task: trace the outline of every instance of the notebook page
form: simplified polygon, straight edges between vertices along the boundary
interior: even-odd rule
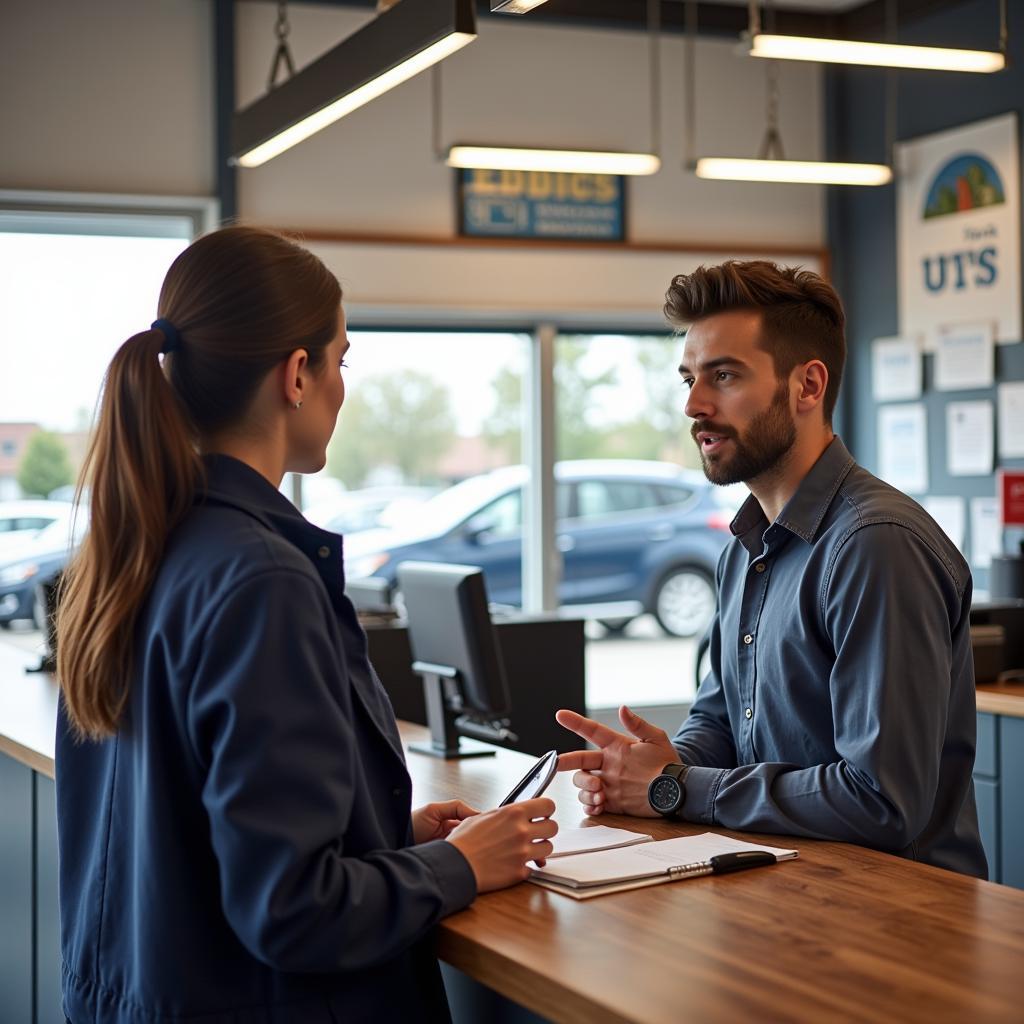
[[[797,856],[797,851],[749,843],[709,832],[694,836],[690,836],[656,842],[633,852],[653,859],[666,868],[693,863],[709,861],[712,856],[742,851],[764,851],[774,854],[777,860],[790,859]]]
[[[548,859],[587,852],[626,846],[653,840],[652,835],[602,825],[560,829],[558,833],[552,840],[554,850]]]
[[[665,873],[671,868],[706,862],[712,856],[744,850],[763,850],[774,854],[777,859],[789,859],[797,855],[797,851],[752,844],[710,833],[640,844],[628,847],[563,857],[547,863],[545,868],[533,871],[541,877],[581,884],[591,884],[646,877]]]

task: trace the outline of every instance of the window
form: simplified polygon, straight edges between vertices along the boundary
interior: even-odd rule
[[[500,497],[471,518],[467,524],[467,531],[478,536],[481,541],[491,538],[500,538],[518,535],[522,527],[522,497],[520,489]]]
[[[215,204],[204,200],[94,197],[78,202],[56,195],[0,192],[0,336],[3,340],[3,371],[0,375],[0,405],[5,423],[0,425],[0,500],[63,492],[77,480],[105,371],[116,348],[155,320],[159,290],[170,263],[204,227],[213,226]],[[5,532],[2,555],[7,560],[18,558],[26,546],[55,536],[59,547],[68,536],[68,520],[32,512],[0,526]],[[87,517],[78,517],[77,524],[83,530]],[[35,439],[45,437],[45,447]]]
[[[704,480],[683,410],[686,396],[677,371],[682,341],[670,335],[564,334],[556,338],[555,363],[558,458],[571,465],[576,479],[576,518],[559,526],[558,546],[562,556],[561,598],[570,612],[575,605],[588,620],[586,654],[588,706],[609,707],[627,701],[636,706],[683,704],[696,694],[696,647],[715,610],[714,580],[717,557],[728,538],[713,488]],[[686,581],[687,608],[679,610],[680,579]]]
[[[657,494],[653,486],[648,484],[619,481],[590,480],[578,483],[579,518],[599,517],[622,512],[656,508],[659,504]]]

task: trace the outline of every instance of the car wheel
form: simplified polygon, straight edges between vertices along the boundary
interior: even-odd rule
[[[617,636],[621,636],[624,632],[627,626],[633,621],[633,617],[623,617],[625,618],[607,619],[598,619],[599,623],[605,630],[608,635]]]
[[[716,606],[716,591],[713,577],[703,570],[694,566],[682,566],[669,571],[661,581],[655,596],[653,612],[662,629],[670,636],[688,638],[701,635],[706,630],[714,615]]]

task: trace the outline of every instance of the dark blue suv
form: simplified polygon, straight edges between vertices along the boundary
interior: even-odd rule
[[[720,552],[730,537],[728,525],[747,489],[715,487],[700,474],[668,463],[626,460],[586,460],[556,464],[556,542],[563,559],[559,601],[617,631],[642,612],[653,613],[664,630],[672,636],[691,637],[704,633],[716,607],[715,570]],[[396,566],[405,559],[479,565],[485,570],[490,599],[497,604],[521,605],[521,531],[526,467],[512,466],[468,479],[418,506],[412,519],[393,529],[362,532],[345,540],[346,573],[352,579],[374,575],[395,583]]]

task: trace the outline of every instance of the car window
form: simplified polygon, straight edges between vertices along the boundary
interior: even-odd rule
[[[522,525],[522,502],[520,489],[506,493],[487,505],[467,521],[467,530],[472,533],[487,533],[494,538],[511,536],[520,532]]]
[[[13,521],[16,525],[12,529],[19,530],[38,530],[48,525],[54,519],[39,517],[21,517]]]
[[[656,492],[652,485],[633,481],[614,481],[588,480],[579,482],[577,486],[578,516],[583,519],[623,512],[654,508],[659,504]]]
[[[668,506],[684,504],[688,502],[692,499],[694,492],[693,488],[684,485],[670,484],[662,484],[657,487],[661,503]]]

